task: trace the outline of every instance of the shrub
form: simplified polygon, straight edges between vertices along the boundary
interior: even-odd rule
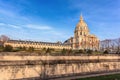
[[[74,53],[73,52],[73,50],[71,49],[67,52],[70,54]]]
[[[26,47],[25,46],[21,48],[23,49],[21,50],[26,51]]]
[[[118,52],[117,50],[116,54],[120,54],[119,50]]]
[[[68,50],[64,49],[61,51],[62,55],[65,55],[67,51]]]
[[[93,51],[89,49],[90,50],[87,50],[88,55],[89,54],[92,54],[93,52]]]
[[[107,54],[109,53],[108,50],[106,50],[102,53]]]
[[[80,53],[84,53],[84,50],[80,49],[79,52]]]
[[[51,52],[50,48],[47,48],[46,53],[51,53]]]
[[[13,51],[13,47],[9,45],[7,45],[4,47],[4,51],[9,52]]]
[[[34,48],[33,47],[29,47],[28,50],[29,52],[33,52],[34,50]]]
[[[0,51],[3,51],[4,50],[4,46],[0,45]]]

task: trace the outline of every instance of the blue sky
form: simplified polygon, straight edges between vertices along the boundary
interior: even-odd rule
[[[8,36],[13,39],[33,40],[38,41],[44,41],[53,42],[60,41],[64,41],[70,37],[74,35],[74,30],[79,20],[79,19],[81,12],[84,18],[84,19],[88,25],[89,28],[91,33],[97,35],[100,40],[107,39],[112,39],[120,37],[120,0],[0,0],[0,35],[2,35],[3,34]]]

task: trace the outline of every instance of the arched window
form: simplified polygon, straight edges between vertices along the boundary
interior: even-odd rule
[[[80,32],[80,35],[82,35],[82,32]]]

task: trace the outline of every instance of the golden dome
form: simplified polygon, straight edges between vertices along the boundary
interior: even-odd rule
[[[76,27],[76,30],[88,30],[88,29],[87,25],[83,19],[82,14],[80,17],[80,20]]]

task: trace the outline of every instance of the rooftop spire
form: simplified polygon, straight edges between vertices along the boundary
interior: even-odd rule
[[[80,16],[80,21],[83,21],[82,12]]]

